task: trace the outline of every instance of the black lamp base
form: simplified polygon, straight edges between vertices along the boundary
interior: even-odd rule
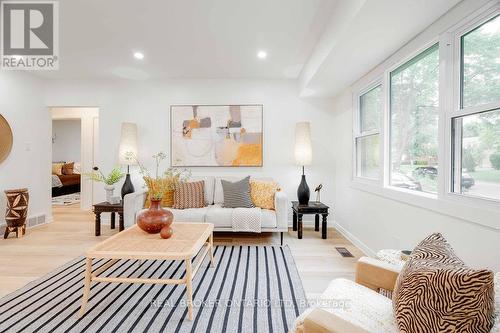
[[[127,173],[126,178],[121,190],[121,196],[123,201],[125,195],[131,193],[133,193],[135,190],[133,185],[131,181],[131,178],[129,173]]]
[[[297,194],[298,200],[300,205],[308,205],[310,197],[310,190],[307,184],[306,179],[304,174],[303,173],[301,180],[301,182],[297,190]]]

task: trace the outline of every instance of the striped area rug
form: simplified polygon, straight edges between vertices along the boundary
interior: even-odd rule
[[[215,251],[216,266],[211,269],[207,257],[193,280],[193,321],[188,321],[184,286],[168,285],[93,283],[86,314],[79,320],[78,315],[82,295],[84,268],[84,257],[78,258],[46,276],[33,282],[0,300],[0,332],[257,332],[288,332],[295,318],[307,307],[304,290],[289,248],[276,246],[216,246]],[[103,275],[114,276],[160,278],[182,278],[185,273],[183,263],[178,261],[143,261],[123,260],[111,267]],[[102,260],[93,266],[95,270],[108,261]]]

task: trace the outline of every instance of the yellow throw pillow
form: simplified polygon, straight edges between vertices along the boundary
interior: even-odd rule
[[[268,209],[275,210],[275,194],[279,189],[277,182],[267,182],[263,181],[251,180],[250,183],[250,193],[253,204],[257,207],[264,209]]]
[[[62,175],[62,169],[64,165],[64,163],[53,163],[52,166],[52,174],[55,175]]]
[[[174,195],[175,191],[171,190],[169,191],[164,191],[162,201],[160,206],[169,208],[173,207],[174,201]],[[150,208],[151,204],[150,198],[150,194],[148,191],[144,204],[143,208]]]

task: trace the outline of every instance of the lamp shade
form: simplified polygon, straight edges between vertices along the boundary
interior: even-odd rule
[[[295,143],[295,160],[297,165],[304,166],[310,165],[312,161],[311,133],[310,128],[310,122],[300,122],[296,124]]]
[[[137,155],[138,151],[137,144],[137,125],[134,123],[122,123],[121,130],[121,136],[119,150],[119,163],[123,165],[137,165]]]

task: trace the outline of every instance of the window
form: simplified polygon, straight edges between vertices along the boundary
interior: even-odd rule
[[[353,85],[353,89],[357,89],[354,96],[353,147],[353,188],[381,195],[385,197],[453,216],[500,230],[500,105],[500,3],[489,2],[479,6],[460,21],[454,22],[437,36],[424,48],[405,59],[398,58],[400,53],[419,42],[420,38],[410,43]],[[383,73],[383,77],[376,84],[370,83]],[[431,28],[421,35],[426,35],[437,29]]]
[[[437,184],[438,170],[437,166],[438,155],[439,81],[439,46],[437,43],[390,73],[390,185],[417,191],[437,193]]]
[[[461,79],[462,101],[462,108],[465,108],[500,101],[500,16],[496,16],[490,20],[461,37],[461,64],[462,74]]]
[[[361,178],[378,179],[380,171],[379,165],[380,161],[380,141],[379,143],[382,109],[382,89],[380,84],[360,96],[358,102],[359,106],[358,119],[358,134],[355,139],[356,153],[356,176]]]
[[[490,198],[496,199],[500,199],[500,110],[481,113],[455,118],[453,122],[453,130],[455,138],[455,154],[454,191],[458,193]]]
[[[461,194],[500,200],[500,16],[497,15],[461,37],[460,65],[461,69],[461,93],[460,116],[452,118],[453,165],[452,170],[452,191]]]

